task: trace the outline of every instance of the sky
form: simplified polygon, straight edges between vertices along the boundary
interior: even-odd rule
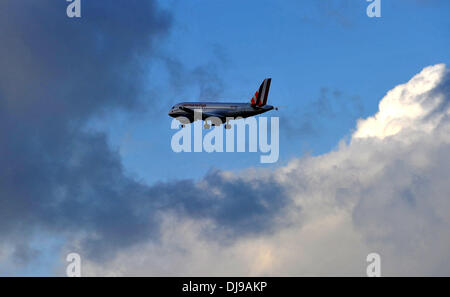
[[[0,275],[65,275],[66,254],[77,251],[83,259],[82,275],[240,275],[244,276],[365,275],[365,255],[376,250],[382,256],[385,275],[449,275],[450,221],[450,190],[445,179],[450,172],[449,144],[450,21],[448,1],[382,1],[381,18],[369,18],[366,13],[368,2],[343,0],[303,1],[166,1],[138,0],[96,1],[82,0],[82,18],[67,18],[67,1],[6,0],[0,3],[0,182]],[[265,77],[273,78],[268,103],[280,108],[263,116],[280,117],[280,155],[277,163],[260,164],[260,153],[174,153],[170,145],[174,133],[167,113],[173,104],[184,101],[225,101],[248,102]]]
[[[141,178],[149,182],[173,178],[172,163],[180,169],[178,178],[201,177],[212,167],[228,170],[258,166],[259,154],[195,154],[188,157],[173,155],[166,143],[174,132],[169,130],[166,136],[156,140],[148,136],[161,134],[161,125],[169,127],[171,119],[165,116],[174,102],[208,100],[248,102],[264,77],[273,77],[269,103],[281,107],[276,115],[281,117],[280,164],[284,164],[300,154],[321,154],[335,148],[340,139],[350,135],[357,119],[371,115],[377,110],[379,100],[390,88],[405,81],[425,66],[448,61],[448,25],[445,2],[426,2],[400,1],[383,3],[383,18],[370,20],[366,14],[367,4],[363,1],[314,1],[310,3],[263,1],[208,1],[170,1],[164,5],[173,13],[173,25],[168,39],[163,46],[161,55],[178,62],[183,70],[172,75],[185,76],[173,86],[163,65],[152,65],[148,81],[158,80],[154,96],[160,102],[155,109],[135,120],[127,118],[125,123],[114,118],[105,122],[103,128],[108,129],[112,144],[122,151],[122,160]],[[161,163],[155,163],[155,159],[147,156],[156,150]],[[155,172],[147,168],[160,164],[160,171]]]

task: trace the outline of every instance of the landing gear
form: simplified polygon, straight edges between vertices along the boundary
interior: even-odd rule
[[[203,128],[206,129],[210,129],[212,127],[220,127],[224,122],[224,120],[218,119],[214,119],[209,123],[206,119],[204,122]],[[226,122],[225,129],[231,129],[231,126],[227,120]]]
[[[208,123],[205,119],[203,127],[205,128],[203,129],[210,129],[212,127],[220,126],[221,124],[221,122],[216,122],[213,120],[212,119],[211,124],[208,124]]]
[[[225,129],[228,129],[226,130],[231,129],[231,125],[229,124],[229,120],[226,120],[225,127]]]

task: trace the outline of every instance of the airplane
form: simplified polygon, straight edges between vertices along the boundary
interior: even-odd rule
[[[209,130],[210,126],[205,119],[213,117],[220,120],[220,123],[216,122],[211,124],[214,126],[219,126],[222,124],[226,123],[225,129],[231,129],[229,122],[230,119],[239,118],[246,118],[267,112],[273,109],[278,110],[278,108],[267,104],[267,100],[271,83],[271,78],[266,78],[262,83],[260,87],[251,100],[250,103],[230,103],[208,102],[184,102],[174,105],[169,112],[168,115],[178,120],[182,124],[182,128],[198,119],[194,118],[194,111],[201,110],[202,114],[201,120],[205,121],[204,128]]]

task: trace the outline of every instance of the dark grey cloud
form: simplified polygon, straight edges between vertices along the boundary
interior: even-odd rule
[[[256,176],[248,181],[242,178],[230,179],[224,178],[219,171],[213,170],[204,177],[199,185],[190,180],[180,181],[155,185],[149,189],[152,197],[162,197],[159,205],[165,209],[175,209],[180,213],[195,217],[214,219],[217,223],[217,227],[227,229],[228,235],[234,236],[268,231],[275,227],[273,221],[274,216],[279,214],[289,202],[284,188],[271,177],[265,180]]]
[[[82,19],[67,19],[65,1],[22,1],[3,1],[0,5],[0,36],[2,43],[0,50],[0,143],[0,165],[2,169],[0,184],[0,236],[13,241],[29,235],[43,227],[57,231],[81,229],[91,227],[101,229],[117,215],[129,220],[130,225],[136,225],[140,222],[134,217],[123,196],[127,187],[139,186],[124,176],[118,156],[108,149],[104,135],[95,135],[82,132],[84,123],[93,116],[117,107],[131,109],[140,104],[139,93],[145,62],[150,58],[156,42],[167,33],[170,27],[170,15],[158,9],[154,1],[116,1],[112,3],[100,1],[83,1]],[[109,229],[101,231],[112,240],[119,236]],[[19,247],[24,250],[24,243]]]
[[[149,102],[141,92],[147,65],[158,55],[156,50],[170,29],[172,16],[159,8],[155,1],[126,0],[104,1],[82,1],[82,19],[68,19],[65,13],[67,1],[4,0],[0,4],[0,142],[0,240],[14,246],[17,258],[24,262],[37,253],[27,242],[37,232],[81,239],[81,250],[93,259],[100,260],[119,249],[144,240],[158,240],[161,212],[174,211],[191,217],[211,219],[227,234],[235,236],[268,230],[274,212],[280,211],[287,202],[287,196],[273,180],[266,183],[256,182],[250,185],[242,179],[228,180],[214,171],[201,182],[218,191],[214,193],[191,180],[163,183],[150,187],[125,176],[119,155],[108,147],[106,136],[101,133],[86,132],[85,125],[89,119],[118,108],[133,111]],[[208,71],[200,68],[193,72],[200,78],[213,78]],[[216,92],[214,88],[205,88],[205,93]]]

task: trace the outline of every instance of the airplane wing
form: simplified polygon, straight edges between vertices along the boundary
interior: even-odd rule
[[[216,114],[214,113],[207,112],[205,113],[204,111],[203,116],[205,118],[212,117],[216,117],[222,119],[224,118],[223,115]]]

